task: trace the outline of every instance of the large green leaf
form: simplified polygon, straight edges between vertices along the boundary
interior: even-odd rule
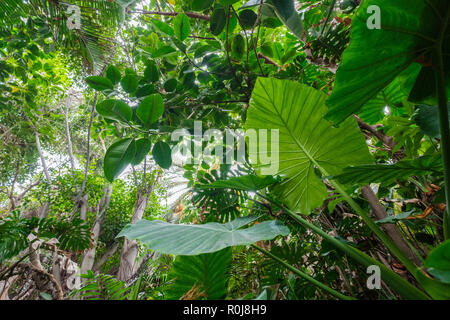
[[[138,86],[139,80],[137,76],[133,74],[128,74],[124,76],[120,82],[122,87],[124,91],[131,94],[135,92]]]
[[[359,129],[355,119],[350,119],[344,122],[339,128],[335,128],[322,118],[326,110],[325,102],[327,95],[308,86],[291,81],[266,78],[258,78],[251,97],[245,125],[247,129],[279,129],[279,159],[268,165],[258,159],[258,151],[253,150],[250,145],[249,156],[254,166],[260,170],[269,166],[279,166],[277,172],[285,179],[273,188],[275,193],[292,209],[307,215],[313,209],[320,206],[327,197],[327,188],[315,171],[315,167],[325,176],[338,174],[350,164],[354,165],[371,163],[372,159],[369,153],[364,138]],[[271,134],[267,133],[267,150],[271,150]],[[260,142],[257,149],[261,152],[263,146]]]
[[[135,145],[136,149],[135,155],[132,161],[131,162],[132,165],[137,165],[141,163],[149,152],[150,152],[151,146],[151,142],[150,140],[146,138],[142,138],[135,141]]]
[[[96,105],[96,111],[101,115],[108,119],[126,122],[130,121],[133,113],[131,108],[124,102],[120,100],[112,99],[107,99],[102,101]]]
[[[427,275],[422,272],[419,268],[414,275],[416,279],[425,290],[433,299],[440,300],[450,300],[450,284],[439,281],[431,278]]]
[[[245,176],[235,177],[225,180],[217,180],[213,182],[199,186],[204,189],[211,189],[209,188],[216,189],[227,188],[231,189],[249,191],[254,191],[262,189],[277,182],[277,180],[271,176],[264,176],[264,177],[253,175],[247,175]]]
[[[136,115],[145,125],[149,126],[160,118],[164,112],[164,102],[161,95],[159,93],[155,93],[150,95],[142,100],[138,106],[136,110]]]
[[[231,247],[216,252],[192,256],[177,256],[173,264],[167,280],[174,282],[168,286],[165,292],[165,298],[171,300],[178,300],[195,286],[201,298],[206,298],[210,300],[224,299],[227,291],[227,283],[229,275],[228,271],[231,263],[232,253]]]
[[[100,76],[90,76],[86,78],[85,79],[86,83],[92,88],[96,90],[100,91],[108,89],[113,89],[113,83],[108,78]]]
[[[106,178],[111,182],[133,161],[136,152],[136,148],[134,139],[126,138],[127,139],[122,139],[112,144],[108,149],[105,155],[104,160],[104,173]]]
[[[410,93],[416,77],[421,68],[418,64],[414,63],[397,77],[385,88],[378,93],[376,97],[367,102],[362,108],[358,115],[363,121],[369,124],[373,124],[377,123],[384,118],[387,113],[389,114],[396,115],[401,112],[400,107],[402,106],[402,102],[406,100]],[[389,107],[389,111],[385,109]]]
[[[439,154],[435,156],[425,156],[410,160],[403,160],[391,165],[381,164],[374,164],[354,166],[348,167],[343,170],[343,173],[333,178],[344,184],[365,184],[381,182],[384,183],[391,183],[396,179],[400,179],[416,175],[424,175],[432,173],[443,173],[442,158]]]
[[[415,122],[420,128],[423,133],[431,137],[436,138],[440,138],[440,134],[438,108],[437,106],[419,105],[416,110],[414,117]],[[448,106],[449,113],[448,114],[450,122],[450,102]]]
[[[189,35],[190,31],[190,26],[189,19],[186,14],[182,13],[180,13],[174,18],[173,22],[174,26],[174,31],[177,38],[181,41],[185,40]]]
[[[155,63],[151,62],[148,62],[144,71],[144,80],[148,82],[155,82],[159,80],[159,72],[157,67]]]
[[[202,11],[208,8],[213,4],[214,0],[193,0],[191,6],[192,10],[197,11]]]
[[[116,67],[112,65],[110,65],[106,70],[106,75],[109,80],[114,84],[116,84],[120,82],[121,76],[120,70]]]
[[[226,18],[227,20],[225,9],[220,7],[214,10],[212,16],[211,14],[210,23],[210,30],[213,35],[219,35],[222,31],[224,28],[226,24]]]
[[[169,169],[172,164],[171,148],[168,144],[162,141],[158,141],[154,146],[152,150],[152,154],[155,161],[159,166],[165,169]]]
[[[302,40],[303,32],[303,23],[298,13],[295,8],[293,0],[272,0],[271,2],[274,7],[276,13],[279,18],[286,26],[298,39],[304,41]]]
[[[174,32],[171,26],[166,23],[159,20],[154,19],[151,21],[154,26],[162,32],[168,35],[169,36],[174,36]]]
[[[442,243],[437,247],[430,252],[425,261],[424,266],[428,268],[428,272],[441,281],[445,283],[450,284],[450,240],[445,241],[447,242]]]
[[[257,19],[257,15],[253,10],[249,9],[246,9],[239,12],[239,18],[241,25],[244,29],[252,29],[254,26]]]
[[[394,1],[374,0],[366,0],[361,5],[352,23],[350,44],[343,54],[341,64],[336,75],[335,88],[327,103],[330,108],[326,116],[329,120],[339,123],[352,114],[357,113],[366,102],[372,99],[398,75],[415,61],[425,61],[426,65],[431,65],[422,68],[415,86],[427,88],[431,87],[427,92],[434,96],[435,90],[433,77],[421,80],[423,73],[429,72],[435,63],[430,63],[433,59],[432,51],[436,45],[437,35],[440,34],[442,18],[450,9],[449,2],[445,0],[398,0]],[[374,5],[380,7],[381,29],[369,29],[367,23],[373,17],[373,12],[368,13],[368,7]],[[450,48],[449,41],[444,41],[444,53],[448,53]],[[450,66],[450,60],[446,59],[446,71]],[[421,94],[421,99],[429,94]],[[450,76],[450,73],[447,73],[447,80]]]
[[[152,250],[168,254],[183,255],[193,255],[214,252],[230,246],[247,245],[259,241],[272,239],[279,235],[285,236],[289,234],[289,229],[283,224],[277,220],[265,221],[245,229],[239,229],[253,221],[258,217],[250,216],[245,216],[224,224],[213,222],[212,223],[188,225],[184,224],[173,224],[158,220],[151,221],[147,220],[141,220],[132,225],[128,225],[121,231],[117,237],[125,236],[131,240],[137,239],[144,243]]]

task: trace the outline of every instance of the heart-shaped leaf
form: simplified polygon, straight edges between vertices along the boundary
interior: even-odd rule
[[[450,8],[450,2],[443,0],[424,1],[420,0],[398,0],[394,1],[374,0],[366,0],[361,5],[352,21],[350,46],[343,52],[342,61],[336,74],[335,88],[327,103],[329,110],[325,117],[338,124],[352,114],[356,114],[365,103],[374,97],[403,71],[416,61],[425,61],[415,85],[412,91],[415,100],[423,100],[435,96],[436,90],[433,72],[433,67],[437,65],[436,57],[433,51],[437,44],[437,37],[444,25],[443,20],[437,17],[436,12],[445,14]],[[369,26],[375,19],[380,21],[380,30]],[[448,77],[450,68],[450,63],[446,61],[447,84],[450,84]],[[450,47],[445,45],[443,54],[448,56]],[[449,28],[445,37],[448,38]]]
[[[373,162],[368,150],[364,137],[361,133],[355,119],[350,119],[337,128],[332,127],[330,123],[324,119],[326,94],[308,86],[291,81],[268,78],[258,78],[251,97],[250,104],[247,113],[246,128],[259,130],[264,129],[279,130],[279,140],[275,135],[272,143],[272,132],[267,132],[267,144],[259,138],[258,149],[250,147],[249,156],[253,165],[261,172],[267,174],[270,167],[270,174],[279,174],[285,179],[273,187],[274,192],[293,210],[297,210],[304,214],[308,214],[315,208],[319,207],[328,194],[326,187],[317,174],[316,169],[324,176],[338,174],[350,164],[355,165]],[[269,163],[264,161],[261,151],[267,149],[273,160]],[[278,158],[270,153],[279,153]]]

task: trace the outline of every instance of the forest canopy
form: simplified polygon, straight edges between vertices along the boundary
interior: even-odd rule
[[[441,0],[211,0],[1,0],[0,5],[0,300],[321,300],[332,299],[347,300],[450,299],[450,14],[450,2]]]

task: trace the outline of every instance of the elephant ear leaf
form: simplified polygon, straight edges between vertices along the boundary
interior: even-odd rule
[[[275,220],[264,221],[248,228],[240,229],[258,218],[254,216],[244,216],[224,224],[214,222],[202,224],[174,224],[158,220],[141,220],[134,224],[127,225],[119,234],[117,238],[124,236],[131,240],[139,240],[146,245],[152,250],[166,254],[183,255],[195,255],[214,252],[231,246],[248,245],[258,241],[273,239],[279,235],[286,236],[289,234],[289,230],[282,222]]]
[[[292,209],[307,214],[320,205],[327,196],[326,186],[316,174],[316,168],[324,176],[332,175],[341,173],[344,168],[350,165],[366,164],[373,162],[363,136],[360,131],[355,119],[349,119],[343,122],[339,128],[333,127],[328,121],[324,120],[326,94],[308,86],[291,81],[268,78],[259,78],[253,91],[247,115],[246,128],[258,131],[262,129],[272,129],[271,133],[267,133],[267,147],[263,139],[259,139],[258,150],[252,147],[250,142],[249,156],[254,166],[263,174],[268,174],[268,165],[261,155],[261,150],[267,149],[271,154],[270,168],[275,171],[269,174],[279,174],[284,180],[273,187],[273,191]],[[273,134],[274,130],[279,130],[278,144]]]
[[[304,31],[303,27],[303,23],[298,13],[295,8],[294,1],[292,0],[271,0],[272,4],[275,10],[276,14],[289,30],[300,40],[302,40],[303,31]]]
[[[350,46],[343,52],[341,64],[336,74],[335,88],[327,103],[329,110],[325,118],[338,124],[351,115],[357,113],[365,103],[376,97],[378,93],[386,87],[403,71],[415,62],[421,62],[422,68],[418,76],[411,94],[417,101],[434,96],[435,90],[432,66],[437,65],[433,52],[444,24],[442,17],[450,10],[450,2],[442,0],[399,0],[395,1],[369,0],[362,3],[352,23]],[[444,66],[447,76],[447,84],[450,84],[450,62],[447,58]],[[377,18],[380,23],[380,28],[368,28]],[[443,54],[447,55],[450,51],[450,47],[446,41]],[[418,92],[417,88],[422,88],[422,92]],[[411,78],[416,75],[412,71]]]

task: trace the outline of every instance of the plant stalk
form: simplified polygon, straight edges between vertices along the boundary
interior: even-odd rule
[[[250,246],[257,250],[261,252],[265,255],[278,262],[282,265],[296,274],[320,288],[321,288],[337,298],[344,300],[357,300],[352,297],[346,296],[318,281],[309,275],[287,263],[275,255],[268,251],[256,245],[252,244]]]
[[[371,219],[367,212],[360,207],[348,194],[339,183],[333,180],[328,180],[338,192],[342,195],[345,200],[356,212],[364,221],[373,232],[380,238],[383,243],[400,261],[407,269],[414,276],[417,267],[407,256],[403,251],[398,248],[398,247],[386,233]]]
[[[387,283],[401,295],[404,299],[421,300],[429,300],[430,298],[416,287],[382,264],[378,261],[372,258],[363,252],[336,239],[321,229],[290,210],[278,201],[274,199],[269,199],[258,193],[257,194],[268,201],[275,203],[283,209],[283,211],[297,222],[307,228],[311,230],[325,239],[331,244],[348,255],[351,258],[367,267],[372,265],[376,265],[380,268],[382,280]]]
[[[450,17],[450,8],[445,17],[444,23],[435,48],[436,63],[435,75],[436,81],[439,115],[440,134],[441,136],[440,144],[444,167],[444,181],[445,185],[446,207],[444,214],[443,230],[445,239],[450,239],[450,134],[448,114],[448,104],[447,106],[448,99],[446,89],[446,84],[444,70],[444,64],[442,50],[444,40]]]

